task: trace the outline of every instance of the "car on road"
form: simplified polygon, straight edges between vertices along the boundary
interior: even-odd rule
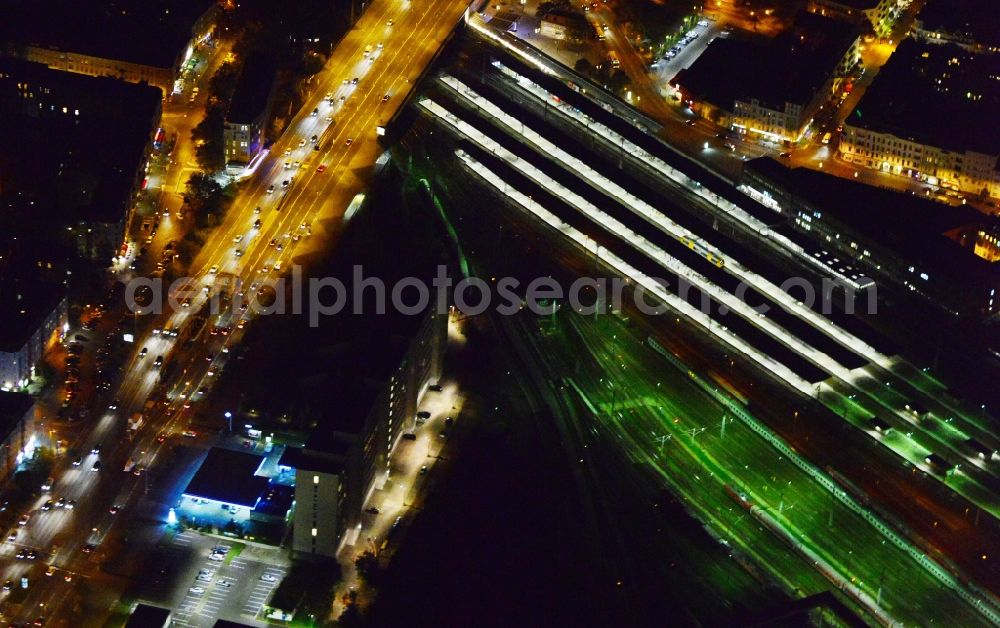
[[[253,225],[254,230],[259,230],[261,227],[261,219],[257,218],[259,219],[256,219]]]
[[[162,366],[163,362],[163,356],[157,356],[156,360],[154,362],[154,367],[158,368]],[[191,299],[187,299],[188,303]]]
[[[443,388],[440,384],[432,384],[428,387],[430,391],[438,392],[442,392]]]
[[[48,500],[41,506],[41,510],[46,512],[50,510],[54,507],[54,503],[52,499]]]
[[[375,507],[370,507],[365,509],[365,513],[376,515],[380,513],[379,509]]]
[[[115,399],[109,404],[108,409],[111,410],[117,410],[119,403],[118,399]]]
[[[110,515],[116,515],[120,511],[120,507],[117,505],[112,505],[109,510]]]
[[[202,582],[208,582],[209,584],[212,580],[214,575],[214,571],[205,571],[207,572],[201,573],[195,579]]]
[[[216,265],[214,265],[210,268],[209,273],[212,274],[217,274],[219,269],[220,268]]]
[[[96,545],[92,543],[88,543],[82,548],[82,552],[86,554],[92,553],[96,548]]]
[[[17,538],[17,529],[12,529],[8,535],[7,538],[8,542],[15,542]]]
[[[45,573],[46,576],[50,576],[54,575],[56,571],[56,567],[53,565],[49,565]]]
[[[349,147],[350,146],[353,144],[353,138],[347,138],[345,144],[345,145]]]
[[[13,586],[13,584],[12,580],[8,580],[4,582],[3,587],[3,591],[8,592],[12,590]]]
[[[402,437],[405,440],[409,440],[413,441],[417,440],[417,438],[416,434],[407,432],[409,433],[404,433]]]
[[[267,573],[265,573],[260,576],[260,580],[267,582],[272,583],[277,581],[277,579],[274,575]]]
[[[358,77],[354,77],[351,81],[352,86],[353,85],[357,85],[359,83],[359,79]]]
[[[268,186],[266,193],[269,194],[273,193],[275,188],[273,184]]]
[[[82,457],[78,457],[72,462],[72,466],[77,467],[81,465],[82,463]]]
[[[237,249],[234,249],[234,256],[238,258],[243,256],[243,250],[239,248],[235,248]]]
[[[390,95],[389,94],[385,94],[381,99],[381,102],[384,103],[389,101],[390,97]]]
[[[255,207],[253,214],[258,215],[261,213],[261,207],[259,206]]]
[[[91,450],[91,454],[98,455],[101,453],[102,449],[102,444],[98,443],[93,446]]]
[[[101,467],[101,462],[99,461],[95,461],[91,468],[92,473],[93,472],[97,472],[99,471]]]
[[[430,419],[431,415],[432,414],[428,411],[418,411],[416,414],[417,419],[426,421],[426,420]]]
[[[216,585],[217,584],[225,588],[229,588],[232,586],[232,582],[224,579],[220,579],[216,581]]]
[[[138,355],[141,359],[142,358],[146,356],[148,352],[148,348],[144,347],[140,350],[140,351]]]
[[[30,519],[30,515],[28,514],[23,514],[18,521],[18,525],[23,527],[27,524]]]
[[[211,553],[208,558],[213,561],[220,562],[224,560],[225,559],[225,555],[218,554],[214,553]]]
[[[200,586],[194,586],[189,589],[190,593],[197,595],[201,595],[205,593],[205,588]]]
[[[326,165],[324,164],[320,164],[317,168],[317,172],[320,173],[326,172],[325,171],[326,169]]]

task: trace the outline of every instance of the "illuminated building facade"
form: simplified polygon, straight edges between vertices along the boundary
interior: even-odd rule
[[[167,0],[163,2],[146,2],[142,0],[122,0],[114,10],[95,10],[83,3],[52,2],[44,0],[28,3],[11,0],[0,0],[0,13],[6,17],[0,28],[0,38],[6,45],[7,53],[57,70],[93,76],[108,76],[129,82],[150,84],[168,95],[174,91],[182,66],[192,55],[196,44],[211,35],[219,9],[218,3],[204,0]]]
[[[877,37],[884,37],[890,34],[895,22],[906,3],[899,0],[809,0],[807,7],[810,11],[824,16],[856,23],[871,29]]]
[[[691,109],[703,117],[757,140],[794,143],[801,138],[816,115],[833,97],[845,79],[860,62],[860,32],[856,26],[807,12],[800,13],[791,29],[766,44],[727,38],[715,39],[690,68],[681,71],[671,82]]]
[[[1000,55],[975,54],[956,45],[936,45],[907,40],[901,44],[869,88],[853,113],[846,119],[839,149],[844,160],[857,165],[921,181],[973,196],[1000,197],[1000,134],[996,122],[996,113],[1000,108]]]

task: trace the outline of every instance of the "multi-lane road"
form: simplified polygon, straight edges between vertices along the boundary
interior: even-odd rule
[[[221,337],[203,333],[191,346],[176,346],[184,336],[195,333],[184,326],[206,324],[201,314],[206,298],[202,288],[221,289],[220,277],[242,281],[241,292],[250,293],[254,283],[275,279],[274,265],[281,262],[283,272],[304,253],[324,249],[334,242],[339,220],[350,199],[368,183],[367,177],[379,152],[375,127],[388,121],[461,17],[466,4],[455,0],[375,0],[338,46],[324,69],[314,77],[304,106],[270,148],[270,153],[252,178],[244,182],[224,220],[198,252],[188,272],[194,283],[190,306],[141,316],[154,317],[144,328],[181,330],[180,338],[150,332],[137,338],[117,389],[108,396],[119,400],[117,409],[93,411],[93,424],[77,436],[75,445],[83,454],[79,467],[68,458],[57,459],[52,496],[76,500],[75,509],[40,510],[48,496],[40,497],[15,544],[7,543],[0,578],[16,580],[25,572],[33,574],[27,591],[14,591],[5,609],[10,619],[29,622],[42,615],[58,625],[101,624],[102,617],[81,617],[80,597],[101,589],[100,596],[112,602],[128,583],[101,571],[123,555],[150,550],[127,536],[120,522],[137,516],[166,523],[168,504],[144,499],[149,491],[172,493],[156,485],[167,453],[211,390],[211,383],[223,368],[229,348],[241,340],[238,323],[252,317],[255,308],[233,310],[207,324],[229,323],[235,332]],[[129,434],[125,420],[138,410],[144,413],[144,425]],[[16,547],[38,548],[35,562],[14,558]],[[140,475],[122,471],[128,461],[138,462],[146,471]],[[56,566],[54,575],[37,577],[50,565]],[[100,442],[100,453],[88,453]],[[154,364],[161,355],[165,364]]]

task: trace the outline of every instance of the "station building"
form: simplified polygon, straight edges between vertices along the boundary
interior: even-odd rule
[[[996,314],[1000,309],[1000,219],[985,215],[967,206],[945,206],[933,200],[873,187],[805,168],[789,168],[772,158],[760,158],[746,162],[741,182],[774,200],[773,207],[788,219],[788,225],[863,271],[878,284],[917,294],[954,315],[980,319]]]

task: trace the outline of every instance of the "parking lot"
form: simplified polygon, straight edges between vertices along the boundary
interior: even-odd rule
[[[661,92],[665,92],[668,82],[678,74],[681,70],[691,66],[715,38],[726,35],[719,29],[717,22],[702,19],[696,26],[686,33],[687,41],[681,40],[663,57],[655,60],[651,68]]]
[[[208,537],[192,531],[186,531],[163,543],[156,554],[156,561],[160,568],[153,579],[145,586],[140,597],[141,601],[174,608],[173,625],[210,628],[218,618],[256,626],[268,625],[259,615],[261,609],[287,572],[287,561],[277,549],[243,546],[238,542]]]

